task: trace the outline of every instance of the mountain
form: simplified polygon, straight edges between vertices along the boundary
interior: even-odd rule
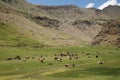
[[[0,34],[2,34],[2,36],[0,38],[0,45],[11,45],[22,46],[32,46],[37,47],[45,45],[50,46],[60,46],[79,45],[87,45],[92,42],[93,42],[93,39],[100,34],[101,30],[103,30],[103,25],[107,23],[108,21],[116,18],[116,16],[111,16],[107,13],[109,13],[109,11],[103,10],[103,11],[96,9],[92,8],[90,9],[80,8],[74,5],[53,6],[37,5],[36,5],[29,3],[25,0],[1,0],[0,3],[0,27],[1,29]],[[111,8],[109,9],[113,9],[113,10],[115,9]]]
[[[103,13],[111,17],[116,18],[120,17],[120,6],[110,6],[106,7],[104,10],[103,8]]]
[[[120,6],[109,6],[107,7],[106,8],[102,10],[102,13],[107,15],[113,19],[114,20],[107,20],[106,23],[102,24],[102,26],[103,26],[101,30],[96,36],[96,38],[95,36],[92,42],[92,45],[112,45],[116,46],[114,45],[120,46]]]

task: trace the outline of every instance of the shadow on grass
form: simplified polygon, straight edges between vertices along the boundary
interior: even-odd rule
[[[54,77],[58,78],[56,77],[70,78],[82,78],[89,77],[94,75],[95,76],[119,76],[120,74],[120,68],[114,68],[100,67],[97,67],[93,68],[89,68],[81,70],[72,70],[59,73],[48,75],[49,76]]]

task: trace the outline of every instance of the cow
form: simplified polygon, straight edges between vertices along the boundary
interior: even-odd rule
[[[97,58],[100,56],[96,55],[96,59]]]
[[[97,63],[100,64],[104,64],[106,62],[102,61],[98,61]]]
[[[68,67],[69,67],[69,64],[66,64],[63,66]]]
[[[73,62],[72,67],[75,67],[75,63],[74,64]]]
[[[5,60],[12,60],[14,58],[8,58]]]
[[[45,61],[45,58],[43,58],[39,61],[42,63],[46,62]]]
[[[21,60],[21,57],[18,55],[13,59],[17,60]]]

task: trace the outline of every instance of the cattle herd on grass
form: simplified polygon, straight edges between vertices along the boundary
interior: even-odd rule
[[[81,60],[81,59],[83,56],[83,54],[81,57],[80,54],[73,53],[67,52],[60,52],[56,54],[55,54],[51,57],[47,55],[42,55],[28,56],[23,56],[25,57],[18,55],[14,57],[10,57],[5,59],[8,60],[19,60],[25,62],[31,60],[36,60],[37,62],[44,63],[48,62],[48,65],[53,65],[54,63],[46,59],[52,58],[53,61],[58,62],[63,62],[65,58],[66,59],[69,61],[75,60],[72,62],[74,63],[67,63],[67,61],[65,65],[64,63],[64,67],[71,67],[69,66],[74,67],[78,64],[75,63],[75,61],[79,60],[77,61]],[[85,58],[89,58],[88,59],[92,58],[96,58],[97,59],[98,57],[97,64],[104,64],[105,62],[103,60],[99,61],[99,57],[100,57],[96,51],[97,55],[91,55],[91,53],[81,52],[83,53]]]

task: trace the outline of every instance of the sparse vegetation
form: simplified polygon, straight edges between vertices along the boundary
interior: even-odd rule
[[[7,46],[22,47],[42,47],[46,45],[36,42],[33,40],[23,35],[21,35],[18,31],[17,33],[17,28],[15,28],[5,23],[1,22],[0,25],[0,35],[1,33],[0,38],[0,46]]]

